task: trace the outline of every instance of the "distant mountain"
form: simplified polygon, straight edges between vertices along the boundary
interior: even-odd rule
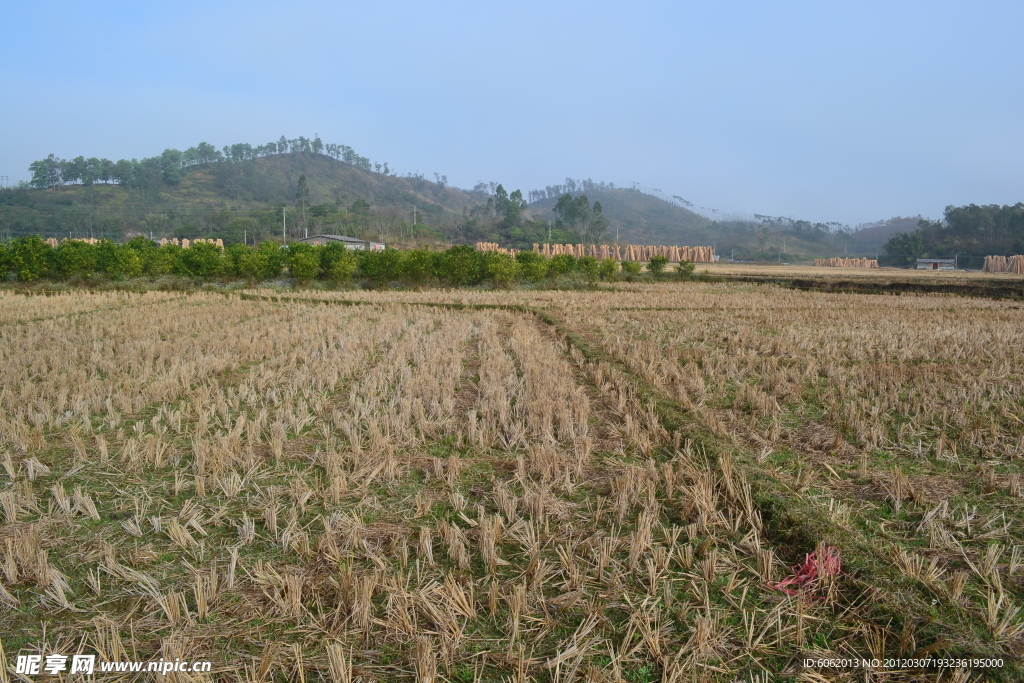
[[[894,234],[912,232],[917,229],[922,217],[919,215],[915,217],[896,217],[885,220],[857,225],[852,234],[851,248],[859,252],[869,252],[873,250],[879,250]]]
[[[637,190],[594,186],[585,191],[570,192],[575,196],[586,194],[591,204],[598,200],[609,223],[607,241],[615,241],[617,232],[619,242],[633,244],[699,245],[708,244],[714,232],[713,221],[672,203]],[[538,220],[556,220],[552,210],[557,198],[542,198],[529,205],[528,213]]]

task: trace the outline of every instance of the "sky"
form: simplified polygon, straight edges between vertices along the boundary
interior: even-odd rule
[[[901,215],[940,218],[945,205],[1024,202],[1024,2],[839,2],[431,2],[67,2],[29,3],[0,0],[6,28],[0,56],[0,176],[28,180],[28,164],[47,155],[139,158],[208,141],[218,146],[316,135],[404,172],[441,173],[460,188],[491,180],[525,192],[574,178],[650,187],[716,210],[855,224]]]

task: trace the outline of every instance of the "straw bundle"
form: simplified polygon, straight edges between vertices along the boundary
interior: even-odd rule
[[[519,252],[521,250],[501,248],[498,243],[482,242],[476,242],[475,247],[476,251],[493,252],[502,253],[510,256],[514,258]]]
[[[877,260],[864,258],[851,258],[833,257],[824,259],[814,259],[814,266],[819,267],[863,268],[879,268]]]
[[[224,244],[222,239],[218,239],[196,238],[190,241],[189,239],[185,238],[180,240],[177,238],[161,238],[160,245],[162,247],[171,244],[175,246],[179,246],[184,249],[188,249],[193,244],[205,243],[212,244],[223,250],[224,248]]]
[[[1002,273],[1024,274],[1024,255],[1015,255],[1007,257],[1000,255],[990,255],[985,257],[983,272]]]

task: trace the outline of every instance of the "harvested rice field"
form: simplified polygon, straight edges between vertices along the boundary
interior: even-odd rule
[[[98,679],[244,682],[473,681],[1014,681],[1024,676],[1024,496],[1024,310],[1018,302],[931,294],[873,295],[812,292],[754,283],[678,283],[586,291],[507,291],[148,293],[84,292],[42,297],[0,291],[0,681],[34,681],[13,667],[18,656],[87,653],[102,661],[209,660],[210,672],[96,673]]]

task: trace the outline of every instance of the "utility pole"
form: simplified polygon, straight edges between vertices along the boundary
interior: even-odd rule
[[[282,206],[282,230],[283,244],[286,244],[286,207]]]
[[[413,224],[414,229],[416,225],[416,209],[415,205],[413,205],[412,210]]]

